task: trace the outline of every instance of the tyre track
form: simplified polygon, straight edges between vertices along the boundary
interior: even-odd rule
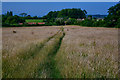
[[[12,67],[13,69],[7,72],[7,71],[4,70],[6,68],[9,67],[9,61],[6,61],[6,64],[8,64],[8,66],[3,64],[3,67],[4,67],[3,71],[4,71],[3,77],[5,77],[5,78],[13,78],[17,76],[14,76],[16,73],[19,72],[20,70],[22,70],[21,68],[22,68],[22,66],[24,66],[25,63],[27,63],[29,59],[34,59],[34,58],[40,51],[52,39],[61,31],[59,30],[58,32],[44,41],[45,42],[39,43],[33,46],[32,46],[32,49],[31,48],[28,50],[25,51],[25,52],[19,52],[22,53],[22,54],[17,55],[17,60],[16,61],[18,60],[18,62],[19,64],[14,64],[14,67]],[[16,59],[16,58],[15,58]],[[19,59],[19,60],[18,59]]]
[[[47,60],[45,64],[45,67],[48,72],[48,76],[45,77],[50,78],[61,78],[62,77],[59,70],[56,66],[56,62],[54,58],[59,50],[63,39],[65,35],[64,31],[62,37],[60,37],[58,44],[57,42],[55,47],[54,45],[54,51],[49,53],[48,56]]]
[[[16,67],[12,70],[14,71],[12,71],[6,75],[3,75],[4,78],[42,78],[43,74],[43,71],[46,70],[45,74],[46,73],[45,77],[46,76],[48,78],[56,78],[61,77],[61,75],[59,69],[56,68],[56,60],[55,62],[54,58],[58,51],[61,45],[62,41],[62,39],[63,39],[65,35],[64,28],[61,28],[56,34],[50,37],[41,44],[36,45],[38,46],[33,46],[34,49],[32,49],[32,52],[28,50],[27,55],[20,55],[20,60],[22,61],[18,63],[21,65],[16,65]],[[25,51],[24,53],[26,53]],[[45,78],[44,76],[43,78]]]
[[[61,29],[62,34],[59,38],[57,37],[58,40],[57,41],[54,45],[53,50],[50,51],[47,56],[44,63],[42,64],[40,64],[39,68],[36,73],[37,76],[35,76],[36,78],[40,77],[38,78],[61,78],[62,77],[59,70],[56,66],[56,62],[57,63],[54,58],[55,58],[56,55],[59,50],[63,39],[65,35],[64,28]],[[40,70],[41,68],[40,67],[42,66],[42,70]]]

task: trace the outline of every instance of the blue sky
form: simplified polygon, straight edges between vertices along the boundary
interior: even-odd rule
[[[19,15],[21,13],[25,12],[29,14],[30,15],[34,16],[38,16],[40,17],[45,15],[50,11],[57,11],[67,8],[81,8],[82,10],[85,9],[88,13],[90,15],[99,14],[106,15],[108,10],[110,7],[115,5],[116,4],[118,3],[116,2],[3,2],[2,5],[2,13],[6,13],[8,11],[13,11],[16,16],[16,14]]]
[[[120,0],[2,0],[2,2],[119,2]]]

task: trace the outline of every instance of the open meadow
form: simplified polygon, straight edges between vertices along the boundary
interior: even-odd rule
[[[2,31],[3,48],[2,51],[2,72],[3,78],[117,78],[118,76],[118,29],[116,28],[94,28],[90,27],[72,26],[44,26],[42,27],[19,27],[3,28]]]

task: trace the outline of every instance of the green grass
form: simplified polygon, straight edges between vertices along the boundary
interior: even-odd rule
[[[43,22],[43,19],[26,19],[25,22],[34,22],[38,23],[39,22]]]
[[[54,43],[54,46],[50,53],[48,54],[46,63],[45,64],[45,69],[47,69],[48,70],[50,75],[49,74],[49,78],[61,78],[62,77],[60,72],[58,68],[56,67],[56,63],[57,63],[55,59],[54,58],[59,50],[62,42],[63,37],[65,36],[64,29],[61,30],[63,31],[62,35],[56,38],[56,43]]]

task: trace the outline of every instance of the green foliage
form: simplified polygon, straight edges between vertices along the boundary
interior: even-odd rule
[[[87,12],[84,10],[82,11],[81,9],[77,9],[73,8],[74,9],[63,9],[60,11],[50,11],[47,15],[42,17],[44,19],[46,19],[46,21],[48,24],[59,25],[66,25],[64,24],[71,25],[76,24],[77,20],[75,19],[80,18],[81,19],[86,17]]]
[[[51,11],[47,14],[47,15],[42,18],[48,18],[49,19],[53,18],[57,18],[59,11],[53,11],[55,12]]]
[[[94,18],[94,20],[90,14],[88,17],[88,19],[86,19],[83,21],[81,21],[77,22],[77,25],[87,26],[96,27],[109,27],[114,28],[112,27],[120,28],[120,3],[116,4],[116,5],[109,8],[108,11],[109,9],[108,13],[109,13],[107,17],[103,20],[98,20]]]
[[[78,21],[74,24],[78,25],[91,27],[105,27],[105,21],[103,20],[90,19],[86,19],[82,21]]]
[[[98,21],[94,21],[93,26],[98,27],[104,27],[105,25],[105,21],[104,20],[100,20]]]
[[[88,19],[87,19],[81,22],[82,27],[83,26],[92,26],[93,25],[93,21]]]
[[[8,26],[8,27],[11,27],[12,26],[14,27],[14,26],[18,26],[18,27],[22,25],[18,25],[18,23],[24,23],[25,21],[24,18],[17,16],[17,15],[11,16],[8,14],[8,12],[7,12],[7,15],[2,15],[2,25],[3,27],[5,26],[5,27]],[[12,11],[11,14],[12,14]],[[9,16],[8,15],[9,15]]]
[[[92,15],[88,15],[88,19],[92,19]]]
[[[8,12],[8,10],[6,16],[13,16],[13,12],[12,11]]]
[[[64,19],[62,18],[56,18],[55,22],[56,22],[57,25],[65,25]]]
[[[22,14],[18,14],[21,15],[22,17],[26,17],[27,15],[27,13],[20,13]]]
[[[22,17],[15,15],[13,17],[13,13],[12,11],[8,12],[4,15],[2,15],[2,20],[3,26],[10,26],[14,24],[22,23],[27,22],[46,22],[45,26],[46,25],[50,25],[48,26],[53,25],[79,25],[83,26],[98,27],[109,27],[114,28],[112,27],[120,28],[120,3],[116,4],[116,5],[109,8],[108,11],[109,9],[108,14],[109,12],[108,16],[103,19],[92,18],[91,14],[90,16],[89,14],[88,18],[86,18],[87,11],[86,10],[76,9],[75,8],[69,9],[63,9],[60,11],[50,11],[47,15],[40,18],[39,18],[36,16],[32,17],[29,15],[26,14],[28,13],[22,13],[20,14]],[[34,26],[32,25],[24,24],[26,26]],[[34,25],[35,26],[40,26],[38,25]],[[79,20],[77,19],[81,19],[81,20]],[[82,19],[86,19],[84,20],[82,20]]]
[[[55,22],[56,20],[56,18],[64,18],[64,20],[66,20],[70,18],[76,18],[74,19],[80,18],[81,18],[81,19],[86,17],[86,13],[88,13],[84,10],[82,11],[81,9],[77,9],[73,8],[74,9],[63,9],[60,11],[50,11],[47,15],[42,17],[42,18],[47,19],[47,22]]]
[[[86,16],[87,12],[85,10],[77,9],[72,8],[74,9],[63,9],[60,11],[54,11],[54,12],[52,11],[48,13],[49,14],[43,17],[47,19],[47,22],[52,23],[56,23],[56,25],[65,25],[63,24],[70,25],[79,25],[84,26],[99,27],[116,27],[118,28],[120,24],[120,19],[119,21],[120,15],[119,16],[120,12],[120,3],[116,4],[116,5],[111,7],[111,9],[110,7],[108,13],[110,14],[104,19],[99,20],[99,19],[94,18],[93,19],[91,15],[88,16],[88,19],[83,20],[79,21],[77,21],[77,19],[81,19],[86,18]],[[62,18],[64,19],[61,19]],[[57,19],[59,20],[56,20]]]
[[[72,25],[76,24],[77,20],[73,18],[70,18],[66,20],[65,24],[68,25]]]
[[[116,28],[120,28],[120,17],[117,22],[117,25],[115,26]]]
[[[38,19],[38,17],[37,16],[32,17],[30,15],[27,15],[27,13],[22,13],[20,14],[22,17],[20,17],[21,16],[15,15],[13,16],[13,12],[12,11],[8,12],[7,13],[2,15],[2,25],[3,27],[12,27],[13,26],[14,27],[15,26],[15,27],[24,26],[25,25],[24,23],[25,23],[25,19],[27,22],[32,22],[35,21],[35,22],[43,22],[42,18],[41,20],[35,20],[35,19]],[[22,23],[22,25],[19,25],[19,23]],[[28,19],[33,19],[33,21],[32,20],[28,20]],[[26,19],[27,19],[27,20]]]
[[[120,19],[120,3],[116,4],[116,5],[109,8],[108,11],[109,9],[108,13],[109,13],[107,17],[105,18],[106,24],[106,26],[113,27],[119,27],[120,21],[119,23]]]
[[[25,22],[34,22],[38,23],[39,22],[43,22],[43,19],[26,19]]]
[[[58,17],[67,18],[73,18],[77,19],[80,18],[81,19],[86,17],[86,14],[85,9],[83,12],[81,9],[77,9],[73,8],[74,9],[65,9],[61,10],[58,14]]]

